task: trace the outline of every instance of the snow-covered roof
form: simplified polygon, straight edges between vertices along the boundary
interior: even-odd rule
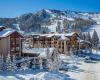
[[[40,56],[38,57],[46,58],[47,56],[47,48],[24,48],[22,51],[22,53],[32,54],[36,54]],[[49,54],[48,52],[49,55],[52,54],[55,48],[48,48],[49,50]]]
[[[4,30],[0,32],[0,37],[6,37],[13,33],[15,30],[9,29],[4,29]]]
[[[48,34],[50,35],[46,35],[46,37],[53,37],[55,35],[53,34]]]
[[[76,33],[74,32],[70,32],[72,33],[68,33],[64,36],[72,36]]]
[[[88,43],[90,44],[90,42],[85,40],[79,40],[80,43],[85,43],[83,42]]]
[[[14,32],[17,31],[9,28],[8,28],[6,29],[5,29],[1,31],[0,32],[0,37],[6,37],[10,35]],[[18,32],[21,36],[23,35]]]
[[[70,33],[63,33],[59,34],[61,33],[48,34],[38,34],[38,36],[43,37],[50,37],[57,36],[62,38],[63,39],[64,39],[69,36],[73,36],[75,33],[76,32],[72,32]],[[33,34],[34,37],[36,34]]]
[[[59,40],[68,40],[70,39],[65,36],[66,35],[61,35]]]

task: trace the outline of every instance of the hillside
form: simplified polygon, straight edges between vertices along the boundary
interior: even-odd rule
[[[92,36],[94,30],[96,30],[98,34],[100,40],[100,14],[98,15],[97,15],[92,19],[95,20],[97,24],[90,26],[92,27],[86,30],[86,33],[87,31],[90,32],[91,36]]]
[[[43,9],[35,13],[30,13],[24,14],[18,17],[14,18],[0,18],[0,25],[3,26],[9,27],[17,30],[23,31],[27,33],[33,33],[31,32],[39,33],[43,33],[56,32],[71,31],[82,31],[90,27],[92,27],[90,26],[96,23],[95,19],[99,17],[97,16],[100,15],[100,13],[91,13],[85,12],[69,11],[70,10],[65,11],[55,10],[47,9]]]

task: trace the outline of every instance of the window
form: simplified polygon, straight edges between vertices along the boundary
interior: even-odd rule
[[[20,51],[20,48],[18,47],[16,47],[16,51]]]
[[[19,38],[16,38],[16,44],[19,44],[20,40]]]
[[[15,44],[15,39],[13,38],[11,38],[11,44]]]
[[[13,47],[12,49],[11,47],[11,52],[14,52],[15,51],[15,47]]]

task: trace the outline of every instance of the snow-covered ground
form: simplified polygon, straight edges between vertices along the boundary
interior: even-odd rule
[[[77,57],[77,62],[79,63],[73,63],[69,64],[70,66],[69,68],[67,72],[65,71],[61,72],[67,74],[68,75],[74,80],[100,80],[100,71],[99,66],[100,68],[100,62],[99,61],[96,63],[88,63],[84,62],[84,59],[81,60],[81,58]],[[65,56],[64,57],[63,54],[61,58],[65,60],[66,59]],[[93,51],[94,55],[96,52],[94,49]],[[67,59],[67,64],[69,62]],[[74,67],[70,67],[72,66],[74,66]],[[72,59],[71,58],[71,60],[72,60]],[[75,60],[75,59],[74,58],[74,60]],[[75,68],[76,68],[76,69],[75,70]]]
[[[96,50],[92,49],[92,53],[95,54],[99,54],[100,56],[100,50]]]
[[[65,74],[67,74],[72,78],[76,80],[100,80],[100,62],[96,63],[87,63],[81,62],[81,65],[76,65],[81,69],[83,70],[81,71],[76,71],[70,72],[70,71]]]
[[[71,78],[67,75],[57,72],[51,72],[36,70],[28,69],[24,71],[8,72],[0,72],[0,80],[71,80]]]
[[[94,16],[93,20],[96,21],[97,24],[93,25],[92,26],[92,27],[85,31],[88,32],[86,31],[90,32],[91,36],[92,36],[94,30],[96,30],[98,34],[100,40],[100,14],[96,19]]]
[[[91,36],[92,36],[94,30],[96,30],[96,31],[98,34],[99,40],[100,38],[100,24],[95,24],[97,25],[92,25],[92,27],[85,31],[88,32],[86,31],[90,32]]]
[[[0,71],[0,80],[100,80],[100,71],[99,66],[100,68],[100,62],[96,63],[85,63],[83,59],[79,57],[75,57],[73,60],[72,57],[64,55],[63,53],[61,56],[60,54],[60,59],[62,60],[66,60],[65,63],[69,63],[68,62],[71,64],[68,64],[68,71],[63,71],[65,70],[58,72],[56,72],[52,71],[54,72],[49,72],[44,70],[36,69],[32,69],[20,70],[13,72],[8,72],[10,71],[6,72],[6,71],[4,72]],[[78,63],[77,64],[75,60],[77,60]],[[94,50],[93,52],[95,52]]]

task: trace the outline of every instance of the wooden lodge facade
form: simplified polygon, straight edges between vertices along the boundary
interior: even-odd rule
[[[43,48],[50,47],[48,48],[52,47],[56,48],[59,52],[64,53],[66,53],[67,54],[70,50],[71,47],[78,48],[78,41],[77,37],[78,39],[78,34],[76,33],[68,33],[64,34],[46,34],[36,35],[32,35],[29,39],[30,45],[31,43],[33,48],[39,48],[37,47],[42,48]]]
[[[21,53],[21,48],[22,50],[21,45],[21,38],[23,38],[23,36],[18,32],[14,30],[10,29],[0,29],[0,56],[5,57],[3,58],[7,57],[8,54],[12,55],[10,56],[15,55],[19,55],[20,57]]]

